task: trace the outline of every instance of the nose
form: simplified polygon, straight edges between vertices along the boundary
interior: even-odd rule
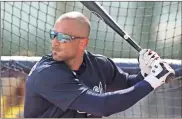
[[[56,37],[52,40],[52,44],[55,46],[59,46],[60,44],[60,43],[56,38]]]

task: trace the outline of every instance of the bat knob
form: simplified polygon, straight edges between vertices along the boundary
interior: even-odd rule
[[[166,79],[165,83],[169,83],[173,81],[174,81],[175,77],[176,76],[172,73],[168,75]]]

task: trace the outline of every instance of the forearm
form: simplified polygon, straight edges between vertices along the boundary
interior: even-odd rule
[[[100,116],[107,116],[123,111],[127,109],[136,103],[141,99],[150,93],[153,89],[150,85],[150,84],[145,81],[142,81],[140,82],[134,86],[124,90],[120,90],[113,92],[109,92],[102,94],[97,94],[90,90],[89,90],[82,94],[71,104],[69,108],[72,109],[81,111]]]
[[[129,75],[127,79],[128,88],[129,87],[134,86],[136,84],[144,79],[144,78],[141,74],[141,73],[136,74],[138,75]]]

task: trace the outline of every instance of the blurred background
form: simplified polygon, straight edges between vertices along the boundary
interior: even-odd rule
[[[114,62],[123,69],[133,74],[139,71],[136,60],[138,56],[138,52],[108,26],[98,18],[90,11],[79,2],[65,2],[62,1],[58,2],[1,2],[1,48],[0,46],[1,57],[1,117],[10,118],[22,117],[23,113],[24,89],[24,83],[27,75],[26,68],[29,70],[40,57],[50,52],[50,43],[49,32],[53,27],[56,19],[64,13],[72,11],[77,11],[81,12],[90,19],[91,25],[91,31],[89,43],[87,50],[93,53],[101,54],[111,58],[117,58],[118,60]],[[181,75],[179,72],[181,71],[182,46],[181,21],[181,2],[174,1],[170,2],[112,2],[103,2],[99,2],[119,25],[143,48],[149,48],[155,51],[164,59],[168,60],[178,73],[178,78],[180,79]],[[116,118],[125,117],[148,117],[146,118],[155,117],[169,117],[173,118],[182,116],[181,80],[179,80],[171,84],[167,84],[140,101],[137,104],[125,111],[111,116]],[[24,70],[22,65],[26,67]]]

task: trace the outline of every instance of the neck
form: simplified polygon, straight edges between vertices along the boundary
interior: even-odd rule
[[[70,59],[64,62],[73,70],[79,70],[80,67],[83,61],[83,54],[82,56],[78,55],[75,57],[76,58]]]

